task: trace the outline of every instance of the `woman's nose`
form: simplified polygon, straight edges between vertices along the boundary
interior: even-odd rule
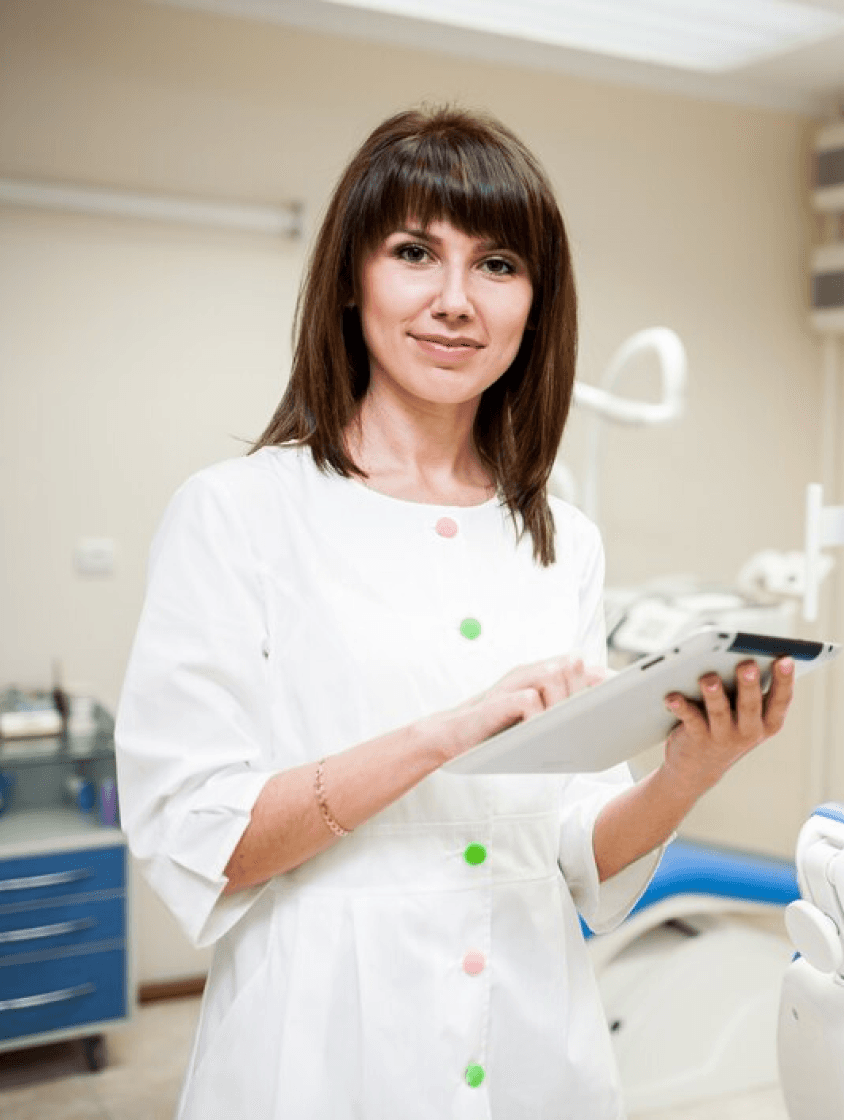
[[[468,319],[474,314],[474,310],[469,291],[469,280],[463,268],[443,268],[437,290],[432,307],[432,312],[435,317]]]

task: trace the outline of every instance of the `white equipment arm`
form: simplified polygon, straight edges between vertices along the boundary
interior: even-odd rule
[[[588,437],[586,466],[584,477],[582,509],[594,520],[598,519],[598,503],[597,499],[600,443],[600,419],[608,419],[615,423],[636,426],[655,426],[673,421],[683,413],[687,372],[686,354],[681,340],[673,330],[656,326],[634,334],[617,350],[605,372],[602,387],[597,387],[578,381],[574,388],[574,402],[596,414]],[[661,381],[661,399],[654,403],[620,397],[613,392],[614,385],[632,359],[645,352],[653,352],[658,359]]]
[[[687,368],[685,349],[679,337],[671,329],[658,327],[644,330],[630,337],[615,353],[604,375],[602,388],[578,380],[574,387],[574,399],[576,403],[614,422],[627,425],[652,426],[672,421],[681,415],[683,410]],[[655,403],[622,398],[612,393],[612,387],[629,362],[641,352],[653,350],[659,360],[661,379],[661,399]]]

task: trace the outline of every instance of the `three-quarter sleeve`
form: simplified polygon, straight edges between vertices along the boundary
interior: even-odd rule
[[[616,927],[629,913],[646,889],[659,863],[663,850],[661,846],[632,863],[610,878],[601,883],[594,854],[593,837],[595,822],[603,807],[633,782],[628,766],[623,764],[593,775],[576,775],[566,780],[562,788],[559,863],[571,895],[582,918],[595,933],[606,932]]]
[[[213,476],[199,475],[188,481],[171,501],[152,547],[146,598],[125,678],[115,730],[121,819],[131,849],[149,882],[171,910],[192,943],[207,946],[225,933],[254,902],[262,886],[223,897],[225,867],[250,819],[252,806],[272,772],[268,764],[271,731],[266,668],[267,630],[263,575],[236,504]]]

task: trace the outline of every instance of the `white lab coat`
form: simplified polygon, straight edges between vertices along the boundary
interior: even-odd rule
[[[321,855],[257,888],[222,898],[223,872],[262,786],[274,772],[331,754],[467,698],[518,664],[570,651],[602,664],[605,654],[601,598],[604,559],[597,531],[576,509],[553,500],[558,562],[547,569],[533,563],[529,536],[517,544],[511,517],[495,500],[471,508],[437,507],[394,499],[315,468],[309,452],[285,446],[203,470],[183,486],[168,509],[153,548],[148,591],[118,713],[117,744],[122,820],[135,856],[192,941],[216,948],[178,1115],[184,1120],[618,1120],[623,1114],[608,1034],[576,914],[598,931],[618,924],[646,886],[659,856],[654,854],[599,886],[591,845],[592,824],[601,806],[631,780],[626,766],[592,777],[470,777],[437,772]],[[468,617],[481,623],[479,637],[464,638],[459,625]],[[467,862],[465,851],[474,843],[487,853],[482,862]],[[436,531],[442,517],[452,520],[450,537]]]

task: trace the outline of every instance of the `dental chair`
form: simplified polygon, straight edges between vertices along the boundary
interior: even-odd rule
[[[789,904],[785,913],[786,928],[798,954],[785,972],[781,994],[778,1029],[778,1056],[780,1081],[790,1120],[840,1120],[844,1115],[844,804],[828,804],[818,807],[799,832],[796,850],[797,872],[801,898]]]
[[[777,1009],[783,976],[793,955],[782,919],[786,907],[800,898],[794,863],[676,840],[667,848],[653,881],[629,918],[613,933],[586,936],[610,1030],[627,1108],[632,1112],[673,1107],[777,1084]],[[819,1120],[818,1115],[807,1113],[793,1120]]]

